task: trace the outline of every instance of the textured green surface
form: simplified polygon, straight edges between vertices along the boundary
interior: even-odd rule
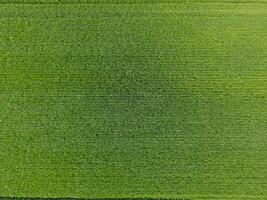
[[[170,1],[120,0],[64,1],[10,1],[0,1],[0,196],[59,197],[80,197],[91,198],[114,197],[154,197],[171,198],[186,197],[192,199],[267,199],[267,1],[226,1],[216,2]]]

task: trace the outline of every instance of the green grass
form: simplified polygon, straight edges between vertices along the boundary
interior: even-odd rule
[[[133,198],[138,197],[208,199],[267,199],[267,4],[263,1],[252,1],[248,3],[199,2],[175,1],[125,1],[79,1],[69,0],[65,4],[59,1],[31,0],[22,2],[4,0],[0,6],[0,196],[33,197]]]

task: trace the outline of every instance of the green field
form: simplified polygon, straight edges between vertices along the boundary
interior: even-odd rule
[[[267,1],[263,0],[240,1],[136,0],[20,0],[1,0],[0,5],[0,197],[68,197],[91,198],[147,198],[230,199],[267,199]]]

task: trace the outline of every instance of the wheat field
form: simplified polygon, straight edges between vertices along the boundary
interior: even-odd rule
[[[105,198],[206,199],[261,199],[267,199],[267,1],[263,0],[240,1],[220,0],[215,1],[165,0],[1,0],[0,5],[0,196],[5,197]]]

